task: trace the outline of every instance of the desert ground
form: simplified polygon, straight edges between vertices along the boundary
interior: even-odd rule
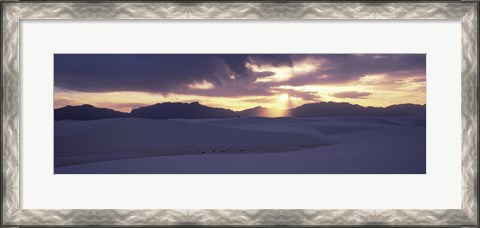
[[[54,174],[424,174],[426,170],[426,120],[424,115],[397,117],[359,117],[275,118],[251,117],[223,119],[174,119],[164,120],[133,118],[120,118],[84,121],[63,120],[55,121],[54,134]]]

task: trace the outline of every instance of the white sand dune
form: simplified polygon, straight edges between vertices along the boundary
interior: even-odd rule
[[[172,120],[130,119],[112,119],[89,121],[55,121],[55,173],[425,173],[426,136],[424,116],[411,116],[409,117],[365,117],[287,118],[252,118],[193,120],[178,119]]]
[[[191,145],[269,145],[284,144],[319,143],[319,140],[296,134],[284,132],[274,133],[268,133],[257,131],[249,131],[218,126],[211,125],[190,123],[178,121],[145,119],[135,118],[126,118],[122,119],[111,119],[88,121],[67,122],[59,121],[55,123],[55,155],[110,152],[112,151],[139,150],[145,148],[180,146]]]

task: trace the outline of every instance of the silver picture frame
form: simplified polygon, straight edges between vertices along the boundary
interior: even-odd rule
[[[237,2],[184,3],[150,2],[97,2],[45,2],[41,3],[8,1],[2,3],[2,145],[2,226],[87,226],[91,225],[112,226],[202,225],[267,226],[271,225],[358,226],[445,226],[472,227],[478,225],[478,41],[478,2],[474,1],[428,2],[356,3],[302,2],[295,3],[257,2],[245,3]],[[20,208],[20,150],[19,135],[21,130],[19,97],[21,93],[19,85],[20,77],[19,33],[20,23],[23,19],[223,19],[306,19],[310,20],[327,19],[450,19],[461,20],[462,63],[461,68],[461,96],[462,146],[461,151],[462,171],[462,202],[461,209],[380,210],[333,210],[275,210],[271,209],[253,210],[191,210],[155,209],[141,210],[93,210],[83,209],[61,210],[32,210]]]

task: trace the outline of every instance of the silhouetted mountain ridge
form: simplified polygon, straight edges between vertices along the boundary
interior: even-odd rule
[[[184,118],[188,119],[209,118],[232,118],[236,116],[236,112],[228,109],[214,108],[202,105],[198,102],[186,103],[172,103],[169,102],[165,103],[159,103],[149,106],[137,108],[132,110],[130,114],[133,117],[161,119]]]
[[[270,110],[270,109],[260,106],[259,106],[252,108],[243,110],[238,112],[238,115],[244,117],[251,117],[262,116],[266,116],[266,115]]]
[[[129,117],[130,115],[129,113],[125,113],[105,108],[98,108],[91,105],[85,104],[86,105],[74,106],[67,106],[60,108],[54,110],[54,120],[92,120],[99,119],[120,118]]]
[[[372,106],[364,107],[359,105],[347,103],[345,102],[341,103],[331,102],[322,102],[316,103],[305,104],[295,108],[290,109],[290,116],[297,117],[314,117],[337,116],[398,116],[411,115],[426,114],[426,105],[407,104],[403,104],[393,105],[383,108],[384,107],[370,107]]]
[[[138,108],[134,109],[129,113],[125,113],[105,108],[98,108],[91,105],[71,106],[66,106],[61,108],[55,109],[55,120],[87,120],[131,117],[157,119],[166,119],[181,118],[190,119],[213,118],[263,117],[269,117],[270,113],[278,111],[259,106],[241,111],[234,111],[229,109],[209,107],[196,102],[188,103],[176,103],[166,102]],[[315,117],[338,116],[386,116],[425,115],[426,109],[426,105],[406,104],[393,105],[386,107],[364,107],[359,105],[347,103],[325,102],[305,104],[285,111],[291,116],[289,117]]]

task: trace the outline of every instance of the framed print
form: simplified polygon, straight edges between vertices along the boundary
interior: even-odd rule
[[[451,226],[466,227],[478,225],[478,98],[478,2],[343,3],[311,2],[288,3],[278,2],[169,3],[165,2],[2,2],[2,175],[3,181],[2,226],[124,226],[207,225],[261,226],[280,225],[350,226]]]

